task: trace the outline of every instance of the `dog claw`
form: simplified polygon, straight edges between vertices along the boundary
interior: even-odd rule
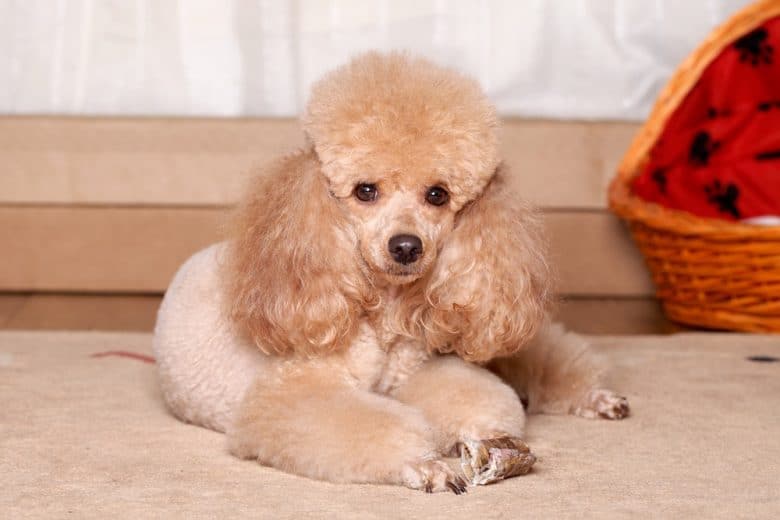
[[[601,418],[613,420],[619,420],[625,418],[629,415],[629,409],[628,402],[626,398],[621,396],[616,396],[618,403],[614,404],[612,408],[607,411],[600,411],[599,415]]]
[[[439,460],[424,460],[408,465],[404,473],[404,483],[409,487],[422,490],[427,493],[442,492],[450,491],[458,495],[463,494],[466,490],[466,482],[455,473],[446,462]]]
[[[611,420],[618,420],[626,418],[630,415],[630,406],[626,398],[606,389],[594,389],[589,392],[581,402],[573,411],[574,414],[586,418],[599,418]]]
[[[446,483],[447,486],[454,494],[459,495],[467,492],[467,486],[465,482],[460,477],[456,477],[455,481]]]

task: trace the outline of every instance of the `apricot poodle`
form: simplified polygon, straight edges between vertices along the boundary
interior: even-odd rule
[[[627,400],[602,387],[600,369],[582,340],[548,323],[550,284],[540,217],[509,188],[507,167],[499,160],[497,114],[476,83],[458,73],[407,55],[369,53],[332,72],[315,85],[302,123],[309,145],[260,172],[237,213],[232,237],[192,256],[178,271],[160,307],[154,343],[163,395],[171,411],[182,420],[226,433],[231,453],[295,474],[332,481],[399,484],[428,491],[465,492],[465,487],[527,472],[536,460],[522,440],[526,413],[570,413],[586,417],[622,418],[628,414]],[[442,460],[461,451],[464,475]]]

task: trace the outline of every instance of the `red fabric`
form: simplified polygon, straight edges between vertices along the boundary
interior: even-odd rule
[[[684,210],[699,216],[734,220],[766,215],[780,215],[780,17],[775,17],[727,46],[711,64],[669,120],[660,138],[652,149],[648,163],[632,185],[635,193],[644,199],[672,208]]]

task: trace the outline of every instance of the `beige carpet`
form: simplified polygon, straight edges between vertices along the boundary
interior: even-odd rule
[[[661,337],[594,338],[598,348],[612,359],[616,369],[614,387],[629,396],[635,415],[623,422],[588,421],[571,417],[535,416],[530,421],[528,440],[540,459],[533,473],[458,496],[446,494],[431,495],[395,487],[362,485],[333,485],[292,476],[226,455],[222,435],[177,422],[164,411],[155,383],[154,366],[126,357],[89,357],[93,353],[117,349],[149,354],[150,336],[142,334],[64,333],[4,333],[0,334],[0,517],[11,519],[26,517],[66,518],[236,518],[473,518],[659,517],[664,518],[777,518],[780,514],[780,363],[747,362],[748,355],[780,356],[780,337],[702,334]]]

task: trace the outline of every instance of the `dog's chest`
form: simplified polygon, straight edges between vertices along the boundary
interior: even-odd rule
[[[390,393],[396,389],[430,357],[420,343],[397,335],[384,333],[366,320],[360,327],[358,335],[346,354],[346,364],[351,376],[355,378],[358,385],[362,388],[384,394]]]

